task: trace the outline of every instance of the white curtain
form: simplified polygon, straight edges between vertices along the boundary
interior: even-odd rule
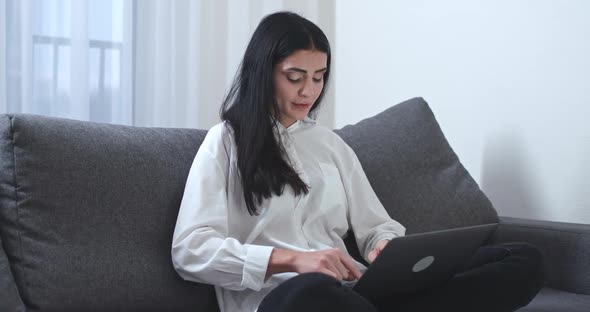
[[[264,15],[280,10],[292,10],[319,24],[329,37],[333,39],[334,7],[333,0],[132,0],[0,0],[0,112],[21,112],[95,121],[144,126],[185,127],[208,128],[219,121],[219,107],[235,73],[251,34]],[[322,118],[330,125],[333,119],[333,97],[328,93]]]
[[[0,92],[3,112],[31,113],[76,119],[127,124],[132,124],[131,54],[132,50],[131,25],[132,0],[105,1],[101,0],[1,0],[0,11],[3,26],[0,30],[3,46],[1,58],[2,74]]]

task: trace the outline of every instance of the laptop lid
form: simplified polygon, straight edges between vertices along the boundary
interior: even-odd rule
[[[495,223],[409,235],[392,239],[368,268],[353,289],[368,299],[373,300],[389,296],[416,292],[440,285],[447,281],[462,268],[478,248],[482,246],[498,225]]]

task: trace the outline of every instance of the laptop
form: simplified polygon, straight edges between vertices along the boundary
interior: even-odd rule
[[[466,227],[409,235],[396,238],[390,241],[352,288],[369,300],[377,300],[381,298],[417,292],[444,284],[465,265],[477,249],[485,243],[497,226],[497,223]]]

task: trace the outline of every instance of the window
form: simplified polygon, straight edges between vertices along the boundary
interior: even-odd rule
[[[132,124],[132,40],[132,0],[8,0],[6,6],[7,30],[7,86],[13,86],[14,93],[8,90],[8,111],[58,116],[85,120]]]

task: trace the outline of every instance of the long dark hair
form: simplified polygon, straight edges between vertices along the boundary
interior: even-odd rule
[[[237,164],[242,184],[244,197],[248,212],[252,215],[258,215],[257,205],[274,194],[281,195],[286,185],[290,185],[296,195],[307,194],[310,190],[284,157],[285,153],[281,143],[275,139],[273,128],[277,128],[277,121],[272,118],[279,110],[273,83],[273,68],[281,61],[298,50],[317,50],[327,54],[327,69],[324,74],[324,88],[309,112],[314,112],[318,107],[324,95],[329,78],[331,54],[328,40],[320,28],[308,20],[294,13],[288,12],[278,12],[264,17],[253,34],[245,52],[242,62],[231,87],[221,107],[221,118],[231,126],[237,147]]]

